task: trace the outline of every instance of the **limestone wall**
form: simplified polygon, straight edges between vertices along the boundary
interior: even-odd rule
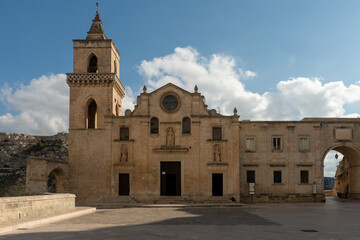
[[[15,197],[8,197],[0,198],[0,223],[12,222],[26,218],[43,216],[47,216],[64,212],[71,210],[75,208],[75,194],[50,194],[48,195],[27,196]]]

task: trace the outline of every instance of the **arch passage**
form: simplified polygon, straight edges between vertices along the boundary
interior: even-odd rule
[[[47,185],[48,183],[47,188],[48,192],[55,193],[63,193],[67,192],[68,188],[68,184],[65,172],[60,168],[56,168],[52,170],[48,176]]]
[[[336,195],[346,198],[356,199],[360,199],[360,156],[359,151],[351,147],[341,145],[343,146],[336,146],[331,148],[327,150],[323,158],[323,167],[324,165],[324,161],[325,157],[330,150],[334,150],[339,152],[344,155],[344,162],[339,165],[338,170],[336,174],[337,178],[335,183],[335,187]],[[348,176],[343,176],[339,177],[339,176],[345,174]]]

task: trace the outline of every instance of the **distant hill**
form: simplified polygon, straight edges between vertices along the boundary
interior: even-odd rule
[[[332,190],[334,188],[335,178],[333,177],[324,177],[324,190]]]
[[[6,133],[0,133],[0,197],[11,196],[19,196],[25,194],[26,159],[31,156],[58,158],[56,159],[67,161],[68,151],[68,133],[59,133],[53,136],[34,136],[22,134]]]

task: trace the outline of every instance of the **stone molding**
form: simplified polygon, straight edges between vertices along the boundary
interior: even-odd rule
[[[273,163],[268,165],[270,165],[270,167],[285,167],[286,165],[287,164],[279,163]]]
[[[159,148],[153,148],[153,151],[158,152],[188,152],[189,150],[189,148],[185,148],[178,145],[173,146],[169,146],[163,145]]]
[[[228,166],[229,164],[225,162],[208,162],[207,165],[210,166]]]
[[[296,165],[296,166],[301,167],[311,167],[314,165],[311,163],[299,163],[297,164]]]
[[[123,85],[118,77],[115,73],[67,73],[67,83],[70,87],[83,86],[93,85],[94,86],[108,86],[112,83],[116,89],[120,94],[123,98],[125,95],[125,89]]]

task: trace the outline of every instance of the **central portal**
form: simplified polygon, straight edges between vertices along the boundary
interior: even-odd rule
[[[161,162],[161,196],[181,196],[181,162]]]

